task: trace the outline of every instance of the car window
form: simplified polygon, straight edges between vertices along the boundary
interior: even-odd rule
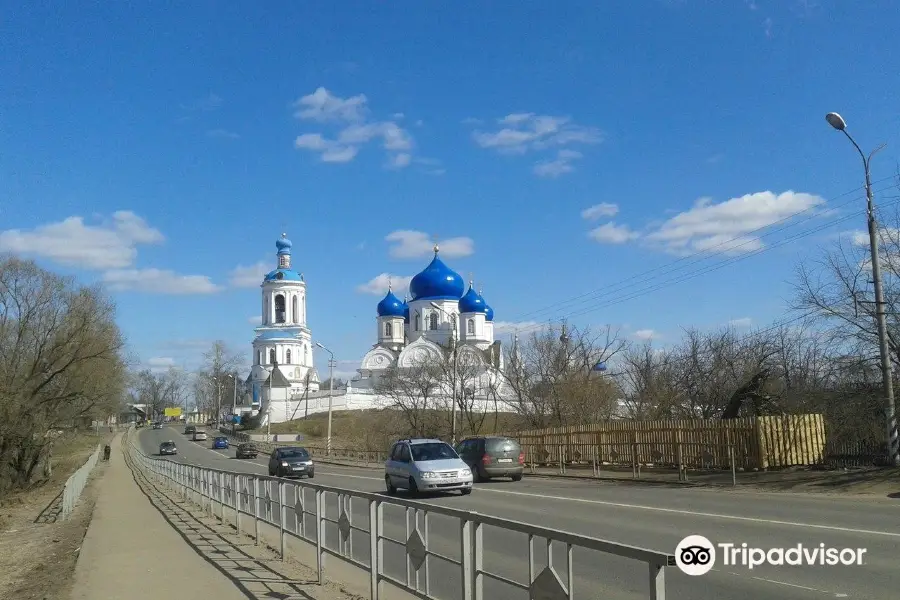
[[[398,456],[397,460],[404,462],[409,462],[410,458],[409,447],[405,444],[400,444]]]
[[[280,451],[280,458],[306,458],[309,456],[308,452],[304,449],[286,449]]]
[[[495,452],[520,452],[521,448],[518,442],[515,440],[507,438],[491,438],[486,440],[486,451],[490,453]]]
[[[430,442],[428,443],[416,444],[412,446],[412,456],[415,461],[424,461],[450,459],[455,459],[459,457],[456,451],[448,444],[441,442]]]

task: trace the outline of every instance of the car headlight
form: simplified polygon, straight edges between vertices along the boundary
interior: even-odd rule
[[[436,478],[437,474],[433,472],[424,472],[420,474],[422,478]]]
[[[312,466],[313,465],[313,461],[311,460],[309,460],[304,462],[304,465],[308,466]]]
[[[282,467],[289,467],[289,463],[285,461],[282,461],[281,464]]]
[[[462,477],[466,477],[471,475],[472,474],[471,470],[467,468],[459,471],[459,476]]]

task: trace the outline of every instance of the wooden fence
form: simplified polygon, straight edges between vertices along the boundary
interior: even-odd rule
[[[752,470],[821,464],[825,457],[825,429],[823,415],[818,414],[751,417],[730,420],[610,421],[598,424],[516,432],[503,434],[518,439],[530,463],[549,464],[588,462],[604,464],[675,466],[680,464],[686,468],[729,468],[733,463],[736,468]]]

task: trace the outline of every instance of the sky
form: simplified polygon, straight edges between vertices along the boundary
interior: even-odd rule
[[[685,327],[763,327],[787,315],[795,266],[864,227],[861,161],[850,143],[824,121],[826,112],[839,111],[862,148],[888,144],[871,164],[878,198],[887,207],[900,157],[900,49],[896,41],[900,4],[887,0],[865,2],[776,0],[519,3],[318,2],[220,3],[199,0],[191,3],[1,3],[0,44],[0,252],[12,252],[88,283],[102,282],[117,302],[120,324],[140,365],[197,367],[212,340],[223,339],[249,363],[253,329],[259,318],[261,275],[276,266],[275,241],[283,231],[293,242],[293,262],[308,284],[308,319],[313,337],[336,353],[338,376],[349,376],[375,340],[375,308],[391,278],[397,292],[430,261],[435,240],[446,263],[482,288],[502,334],[526,334],[556,319],[596,328],[611,325],[629,339],[673,344]],[[323,380],[328,356],[315,357]]]

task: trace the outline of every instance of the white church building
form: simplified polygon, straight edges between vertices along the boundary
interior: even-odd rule
[[[378,392],[380,379],[391,366],[408,369],[424,362],[451,361],[455,347],[457,364],[465,364],[468,377],[464,383],[475,404],[494,405],[488,393],[503,394],[500,371],[504,368],[500,342],[494,339],[494,311],[470,282],[467,290],[463,279],[439,258],[439,248],[435,245],[433,261],[412,279],[409,286],[410,298],[401,300],[390,289],[376,307],[377,340],[363,358],[357,376],[341,390],[334,390],[331,400],[333,410],[351,410],[389,407],[393,402]],[[261,325],[255,329],[251,372],[247,380],[252,390],[252,406],[239,409],[242,413],[262,414],[261,424],[281,422],[328,410],[330,390],[320,390],[320,378],[314,366],[312,334],[307,324],[306,300],[307,287],[303,275],[293,268],[291,262],[292,243],[284,235],[276,241],[277,267],[264,276],[262,283]]]

